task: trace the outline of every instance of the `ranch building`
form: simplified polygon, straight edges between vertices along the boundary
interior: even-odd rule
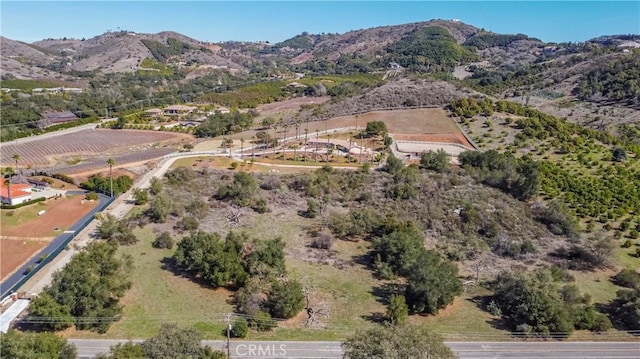
[[[1,203],[10,205],[14,205],[26,202],[32,200],[31,190],[31,186],[28,184],[14,184],[9,186],[5,186],[3,185],[0,189],[0,199]]]

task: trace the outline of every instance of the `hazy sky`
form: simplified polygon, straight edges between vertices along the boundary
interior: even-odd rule
[[[640,34],[640,1],[492,1],[348,1],[236,1],[232,2],[212,1],[179,2],[175,1],[11,1],[1,0],[0,5],[1,35],[16,40],[31,42],[46,38],[81,37],[89,38],[103,33],[108,30],[126,30],[148,33],[172,30],[199,40],[216,42],[229,40],[278,42],[305,31],[312,33],[340,33],[364,28],[429,20],[434,18],[457,19],[480,28],[501,33],[524,33],[548,42],[582,41],[605,34]]]

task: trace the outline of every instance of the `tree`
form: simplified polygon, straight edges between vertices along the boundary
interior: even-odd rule
[[[399,172],[404,168],[404,164],[401,159],[396,158],[393,154],[390,154],[387,158],[387,160],[383,170],[391,174],[395,174]]]
[[[220,187],[216,195],[217,199],[222,200],[230,200],[236,205],[245,207],[251,205],[254,199],[253,196],[258,187],[257,182],[253,176],[245,172],[239,172],[234,175],[233,183],[225,185]]]
[[[440,337],[421,326],[407,325],[400,325],[398,326],[383,327],[378,326],[363,330],[359,330],[352,336],[346,340],[343,344],[344,357],[351,359],[369,359],[374,358],[397,359],[427,359],[431,358],[446,359],[451,359],[456,358],[455,354],[445,345]]]
[[[302,285],[298,282],[294,280],[278,282],[273,283],[267,299],[265,305],[272,317],[284,319],[292,318],[305,307],[305,298],[302,289]]]
[[[27,359],[75,359],[77,355],[76,347],[72,344],[67,343],[67,340],[52,333],[43,332],[41,333],[23,333],[12,329],[5,333],[0,333],[0,358]]]
[[[11,179],[9,178],[5,179],[4,179],[3,183],[4,185],[7,189],[8,196],[9,202],[10,204],[12,201],[11,184]]]
[[[138,239],[133,233],[132,229],[127,221],[118,220],[116,217],[108,213],[103,215],[97,228],[100,239],[105,239],[111,241],[115,241],[120,244],[127,245],[137,243]]]
[[[613,161],[617,162],[621,162],[627,159],[627,154],[624,148],[620,147],[616,147],[612,149],[612,157]],[[16,167],[17,169],[17,165],[16,163]]]
[[[371,121],[366,124],[365,133],[369,137],[373,136],[377,136],[385,134],[388,132],[386,125],[383,121]]]
[[[388,321],[393,325],[402,324],[404,323],[408,315],[408,307],[406,303],[405,297],[402,295],[392,295],[389,299],[389,303],[386,316]]]
[[[43,328],[53,330],[60,330],[68,328],[72,326],[74,322],[70,306],[58,302],[47,292],[43,292],[37,296],[31,301],[29,314],[30,318],[35,319],[40,322]]]
[[[117,320],[122,309],[119,300],[131,286],[131,282],[128,278],[132,267],[131,257],[126,255],[116,256],[116,246],[102,242],[91,242],[84,250],[72,257],[71,261],[60,271],[54,273],[51,284],[31,302],[29,316],[27,320],[42,324],[43,329],[55,330],[68,327],[72,317],[78,330],[94,330],[100,333],[106,332],[112,322]]]
[[[435,152],[430,150],[422,153],[420,161],[420,167],[440,173],[444,172],[449,169],[450,163],[450,157],[443,149],[439,149]]]
[[[231,329],[231,335],[236,338],[245,338],[248,332],[248,323],[246,319],[244,318],[239,318],[234,321],[234,322]]]
[[[113,197],[113,183],[112,168],[115,163],[115,160],[111,158],[110,157],[107,161],[107,163],[109,166],[110,187],[110,196]]]
[[[149,203],[149,207],[147,211],[148,216],[155,222],[160,223],[166,223],[167,217],[172,210],[172,203],[170,199],[165,195],[156,195]]]
[[[177,249],[173,257],[178,267],[187,272],[191,273],[194,277],[198,277],[211,285],[216,287],[225,286],[241,286],[246,280],[248,276],[242,262],[243,238],[232,234],[228,235],[224,242],[218,233],[209,233],[201,231],[191,233],[189,236],[183,238],[177,245]]]
[[[162,192],[163,188],[162,182],[155,176],[150,179],[150,193],[155,196],[156,195],[160,194]]]
[[[15,162],[15,167],[17,173],[19,171],[18,162],[20,158],[20,155],[18,154],[14,154],[12,157],[12,158]]]
[[[429,250],[424,250],[418,256],[407,277],[407,286],[405,294],[406,300],[410,310],[416,313],[424,313],[435,314],[441,309],[452,303],[456,295],[462,293],[462,284],[458,276],[458,268],[454,263],[442,261],[436,252]]]
[[[164,231],[158,236],[156,238],[152,244],[153,247],[162,249],[164,248],[168,249],[172,249],[174,244],[174,241],[171,235],[168,231]]]
[[[148,199],[148,192],[146,189],[140,188],[136,188],[133,193],[134,201],[136,205],[143,205],[147,203]]]
[[[128,342],[117,344],[110,347],[110,351],[109,355],[96,356],[99,359],[145,359],[145,353],[142,344],[134,343],[128,340]]]
[[[613,302],[611,307],[614,308],[614,314],[621,322],[625,324],[628,329],[635,330],[640,330],[640,288],[633,289],[621,289],[616,294],[616,298]]]
[[[557,286],[547,271],[538,271],[530,275],[517,271],[509,272],[505,271],[499,274],[496,280],[495,293],[494,298],[503,315],[513,328],[526,332],[531,331],[545,334],[554,333],[569,333],[574,329],[573,320],[570,316],[570,311],[560,297]]]
[[[193,328],[180,328],[175,324],[167,324],[165,323],[161,326],[159,334],[145,341],[142,346],[146,358],[153,359],[178,358],[199,358],[203,351],[201,344],[202,335],[199,331]]]

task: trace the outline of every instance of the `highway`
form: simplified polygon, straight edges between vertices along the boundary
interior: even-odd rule
[[[548,342],[449,342],[445,343],[462,359],[487,359],[502,358],[525,359],[579,359],[610,359],[640,359],[640,341],[630,342],[562,342],[550,341]],[[244,341],[232,340],[229,351],[232,358],[246,358],[265,359],[270,358],[325,359],[333,359],[342,358],[341,342],[302,342],[280,341]],[[110,347],[126,340],[76,339],[69,339],[78,349],[79,358],[84,359],[91,358],[100,353],[107,353]],[[227,351],[225,341],[203,341],[203,344],[218,350]]]

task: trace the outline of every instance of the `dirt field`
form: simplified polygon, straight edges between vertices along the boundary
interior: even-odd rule
[[[20,266],[37,252],[48,244],[49,240],[45,239],[33,240],[34,239],[26,240],[15,238],[10,239],[6,238],[2,238],[0,241],[0,279],[4,279],[10,275]]]
[[[324,97],[297,97],[283,101],[276,102],[268,104],[264,104],[257,107],[257,111],[262,115],[269,115],[275,113],[287,111],[296,111],[300,109],[301,105],[317,104],[321,104],[327,102],[331,97],[326,96]]]
[[[364,114],[358,116],[357,121],[355,116],[346,116],[333,118],[328,120],[305,122],[301,123],[298,129],[298,135],[301,139],[305,137],[305,130],[307,130],[309,139],[313,139],[316,131],[324,131],[342,128],[353,128],[357,126],[358,130],[364,130],[367,122],[376,121],[384,121],[390,133],[394,135],[423,135],[446,134],[454,136],[457,140],[451,140],[455,143],[459,143],[470,146],[452,119],[449,118],[443,109],[433,108],[429,109],[395,110],[391,111],[375,111]],[[256,134],[257,130],[251,130],[229,136],[235,141],[231,147],[235,150],[240,148],[240,139],[244,138],[246,144]],[[194,151],[220,150],[220,140],[210,140],[199,143],[195,146]],[[289,138],[296,136],[296,126],[290,126],[285,129],[280,127],[275,130],[275,137],[280,138],[285,137]],[[274,130],[269,128],[268,133],[274,137]]]
[[[49,199],[42,205],[37,204],[14,210],[2,210],[2,227],[0,232],[0,236],[36,238],[48,238],[57,236],[96,206],[97,202],[86,201],[82,195],[75,195],[75,196],[58,199]],[[29,216],[34,209],[39,210],[46,210],[46,213],[40,216],[33,217]],[[53,231],[57,226],[60,231]],[[7,215],[13,211],[13,215],[9,216]],[[0,250],[4,253],[4,247]]]

